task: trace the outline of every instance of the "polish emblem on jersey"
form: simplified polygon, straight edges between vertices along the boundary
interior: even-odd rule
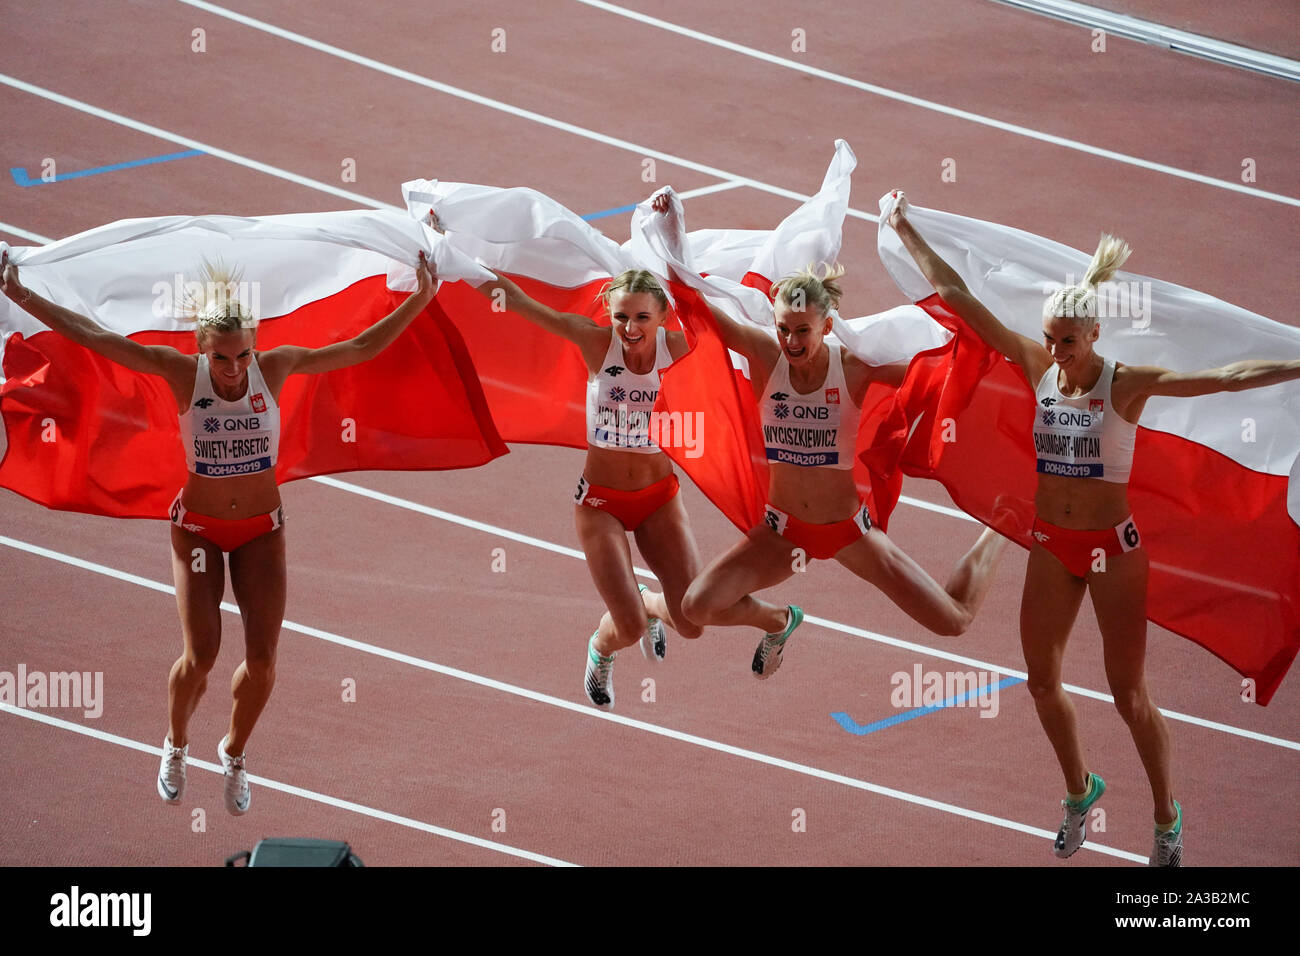
[[[778,419],[784,419],[788,417],[790,413],[789,406],[783,403],[773,406],[773,414]]]
[[[251,399],[251,407],[254,412],[262,413],[267,411],[267,405],[264,397],[262,393],[255,393]]]
[[[1054,411],[1048,410],[1043,413],[1042,418],[1042,423],[1047,426],[1055,425],[1056,415]]]
[[[825,402],[828,404],[840,404],[839,390],[837,386],[836,388],[829,388],[825,389]]]
[[[213,433],[219,430],[220,426],[219,419],[214,417],[204,418],[203,425],[204,430],[209,433]]]
[[[1089,405],[1089,412],[1099,413],[1103,411],[1104,399],[1091,399]]]
[[[1041,403],[1044,407],[1049,408],[1056,403],[1056,399],[1049,396],[1042,399]]]
[[[214,404],[214,399],[206,396],[195,401],[193,407],[199,407],[197,408],[205,409]]]
[[[604,369],[604,373],[611,376],[616,376],[620,374],[625,370],[624,367],[616,365],[612,365]]]
[[[622,402],[626,400],[626,391],[621,387],[614,386],[610,389],[609,396],[609,400],[612,402]]]

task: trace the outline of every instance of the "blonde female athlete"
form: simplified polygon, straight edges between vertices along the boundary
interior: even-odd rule
[[[1086,590],[1090,593],[1103,639],[1106,670],[1115,706],[1129,728],[1150,781],[1154,803],[1155,839],[1150,866],[1181,866],[1183,814],[1172,794],[1169,736],[1164,719],[1150,698],[1144,676],[1148,560],[1126,495],[1138,422],[1148,397],[1187,397],[1266,386],[1300,378],[1300,361],[1245,361],[1206,371],[1176,372],[1153,366],[1127,366],[1094,351],[1099,332],[1095,287],[1115,274],[1131,253],[1126,243],[1104,235],[1081,284],[1056,291],[1046,302],[1042,318],[1043,344],[1009,330],[971,294],[960,277],[927,244],[908,221],[903,199],[887,220],[945,304],[991,347],[1018,364],[1035,390],[1037,405],[1033,429],[1039,476],[1035,502],[1037,512],[1022,599],[1020,625],[1030,693],[1066,779],[1065,815],[1053,848],[1059,858],[1071,856],[1085,840],[1085,815],[1106,790],[1102,777],[1087,771],[1079,742],[1074,709],[1061,684],[1061,667],[1066,643]],[[1104,553],[1104,571],[1093,570],[1096,555]]]
[[[32,293],[20,284],[17,268],[4,258],[2,292],[27,312],[67,338],[131,370],[160,377],[168,384],[177,406],[189,475],[170,508],[172,565],[185,646],[169,675],[169,724],[156,786],[164,802],[179,805],[185,789],[189,720],[205,688],[221,642],[221,602],[225,586],[223,553],[229,553],[230,578],[244,624],[246,656],[233,675],[231,723],[217,750],[225,774],[224,797],[227,810],[236,816],[248,812],[251,796],[245,768],[244,748],[274,685],[276,650],[286,602],[286,569],[283,514],[275,473],[280,429],[278,396],[289,375],[322,373],[364,362],[389,346],[432,299],[435,281],[421,252],[417,290],[392,313],[355,338],[318,349],[283,346],[259,353],[256,349],[256,319],[230,294],[239,276],[206,268],[204,301],[196,302],[198,355],[187,355],[169,346],[145,346],[101,328],[84,317]]]
[[[577,531],[595,585],[608,609],[588,643],[584,680],[586,696],[594,706],[608,711],[615,705],[612,670],[616,652],[639,642],[646,658],[662,662],[666,648],[664,621],[685,638],[697,638],[702,630],[681,613],[682,597],[701,564],[670,459],[652,442],[650,422],[662,370],[689,351],[684,334],[664,329],[669,299],[650,272],[629,270],[614,278],[603,293],[612,326],[601,326],[585,316],[559,312],[535,301],[504,275],[477,288],[489,298],[503,290],[507,309],[577,346],[588,369],[586,412],[588,455],[573,498]],[[627,535],[630,531],[664,591],[657,594],[637,585]]]
[[[745,538],[706,567],[690,586],[683,604],[687,617],[701,625],[752,625],[765,631],[750,665],[755,677],[767,679],[779,668],[785,644],[804,616],[799,606],[780,607],[752,598],[750,593],[774,586],[796,573],[793,549],[802,549],[807,558],[835,560],[876,587],[919,623],[943,635],[964,633],[985,595],[1005,539],[988,528],[959,563],[943,588],[872,523],[853,478],[860,406],[872,381],[899,385],[905,370],[901,365],[869,366],[840,346],[831,347],[823,340],[832,330],[831,310],[839,304],[841,269],[828,267],[821,276],[809,269],[774,284],[776,338],[757,327],[741,324],[710,305],[727,348],[747,357],[753,390],[759,407],[770,480],[765,518]],[[670,198],[660,194],[652,203],[656,214],[670,215]]]

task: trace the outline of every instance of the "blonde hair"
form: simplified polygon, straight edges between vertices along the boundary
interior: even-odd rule
[[[837,264],[833,265],[823,262],[809,264],[798,272],[787,276],[772,285],[769,294],[775,301],[783,301],[792,308],[802,311],[810,305],[815,306],[823,316],[828,315],[831,310],[838,307],[842,292],[837,280],[845,274],[845,269]],[[818,275],[818,266],[824,267],[824,272]]]
[[[655,276],[650,271],[629,269],[621,273],[605,285],[598,294],[609,309],[611,296],[616,292],[637,293],[649,293],[653,295],[661,308],[667,310],[669,303],[666,293]]]
[[[245,329],[256,329],[259,320],[237,296],[238,289],[243,277],[243,268],[229,267],[220,259],[210,263],[206,258],[202,261],[197,282],[186,283],[186,296],[183,308],[183,318],[196,323],[196,334],[201,336],[205,333],[230,333]],[[193,289],[198,286],[197,295]]]
[[[1091,329],[1097,319],[1097,299],[1095,291],[1096,286],[1111,279],[1133,252],[1129,245],[1120,238],[1107,234],[1102,234],[1099,244],[1081,283],[1059,289],[1047,299],[1043,312],[1044,318],[1068,318],[1081,322],[1086,330]]]

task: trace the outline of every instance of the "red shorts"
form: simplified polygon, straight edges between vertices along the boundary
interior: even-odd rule
[[[282,526],[283,522],[283,510],[281,506],[271,513],[238,520],[228,520],[200,514],[186,510],[181,501],[181,493],[177,493],[170,510],[170,521],[179,527],[197,534],[218,547],[224,552],[231,552],[253,540]]]
[[[1060,528],[1035,517],[1032,529],[1032,537],[1059,560],[1070,573],[1080,578],[1086,578],[1099,556],[1098,552],[1109,557],[1141,548],[1140,536],[1131,516],[1111,529],[1093,530],[1081,530]]]
[[[764,522],[767,527],[789,540],[809,557],[815,559],[829,559],[867,533],[872,526],[868,510],[864,502],[853,517],[826,524],[814,524],[804,522],[779,510],[768,504],[765,509]]]
[[[651,515],[675,497],[679,491],[679,481],[674,473],[647,487],[633,491],[618,490],[590,484],[584,476],[580,478],[574,499],[575,503],[610,513],[622,523],[626,531],[634,531]]]

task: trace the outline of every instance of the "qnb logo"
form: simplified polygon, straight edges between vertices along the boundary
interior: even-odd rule
[[[622,402],[626,400],[627,396],[625,389],[616,386],[611,388],[609,394],[609,400],[612,402]]]
[[[778,403],[773,408],[773,414],[778,419],[785,419],[789,416],[790,412],[789,406],[783,403]]]
[[[603,370],[604,373],[612,377],[616,377],[624,371],[624,367],[616,365],[611,365]]]
[[[1055,412],[1049,410],[1044,412],[1042,416],[1042,424],[1049,426],[1054,425],[1056,421],[1056,416]]]
[[[56,893],[51,898],[50,925],[56,927],[130,927],[134,936],[148,936],[151,931],[151,893],[82,893],[75,884],[68,893]]]
[[[1076,411],[1069,409],[1061,409],[1056,412],[1056,419],[1057,423],[1064,426],[1079,427],[1090,427],[1093,423],[1094,417],[1091,413]]]
[[[226,418],[223,422],[223,428],[228,431],[254,431],[260,429],[260,419],[256,417],[248,417],[246,418]]]
[[[195,401],[193,407],[197,407],[202,409],[206,409],[214,404],[214,400],[208,397],[204,397]]]
[[[644,403],[652,403],[656,400],[658,392],[649,390],[632,388],[628,394],[628,399],[633,402]]]
[[[829,419],[830,409],[824,405],[801,405],[793,405],[792,411],[793,417],[799,419],[812,419],[825,420]]]
[[[204,430],[209,433],[216,433],[220,428],[220,420],[214,417],[204,418],[203,425]]]

